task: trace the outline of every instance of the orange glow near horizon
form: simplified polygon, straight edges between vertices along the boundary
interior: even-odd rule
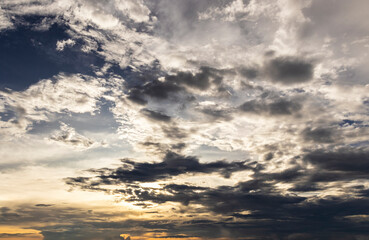
[[[40,231],[32,229],[26,229],[18,227],[10,226],[0,226],[0,239],[5,240],[31,240],[29,239],[36,240],[41,240],[44,238],[43,237],[40,233]]]

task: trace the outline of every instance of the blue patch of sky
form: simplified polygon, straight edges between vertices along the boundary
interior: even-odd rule
[[[44,31],[35,30],[34,26],[41,22],[44,18],[43,16],[30,16],[22,18],[21,24],[18,23],[15,29],[4,31],[0,33],[0,89],[9,88],[17,91],[26,89],[31,85],[38,82],[39,80],[49,78],[61,72],[70,73],[79,73],[89,75],[94,75],[94,69],[101,67],[105,64],[103,58],[96,53],[92,52],[88,53],[81,51],[81,47],[83,44],[83,40],[76,40],[76,44],[66,48],[62,51],[58,51],[56,48],[57,41],[70,39],[70,37],[67,32],[68,27],[59,23],[54,23],[48,30]]]
[[[343,121],[339,123],[339,126],[342,127],[353,126],[354,128],[369,127],[369,125],[365,124],[363,124],[363,121],[353,120],[347,119],[343,119],[345,120],[341,120]]]
[[[70,113],[58,114],[52,119],[54,120],[49,122],[43,121],[33,123],[32,129],[27,133],[32,134],[48,134],[60,128],[60,121],[74,128],[77,132],[81,133],[88,132],[98,133],[102,132],[107,133],[115,133],[119,126],[119,125],[115,120],[114,116],[110,110],[112,106],[112,102],[103,100],[101,100],[99,104],[99,111],[96,111],[93,115],[90,113]]]
[[[10,110],[11,109],[5,109],[5,111],[4,112],[0,112],[0,120],[6,122],[12,119],[16,118],[16,114],[15,112]]]

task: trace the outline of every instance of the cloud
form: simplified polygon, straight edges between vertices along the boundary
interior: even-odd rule
[[[55,142],[60,143],[78,148],[83,149],[87,149],[97,145],[99,145],[99,143],[95,142],[95,141],[77,133],[74,128],[73,128],[69,126],[64,123],[61,123],[60,131],[56,131],[49,139]]]
[[[296,114],[300,111],[302,107],[301,103],[297,100],[292,100],[280,98],[281,99],[269,100],[270,101],[262,100],[252,100],[244,102],[239,108],[242,112],[248,113],[268,115],[271,116],[275,116],[292,115]]]
[[[130,92],[129,99],[133,99],[139,102],[143,102],[146,100],[136,100],[141,98],[137,97],[140,95],[144,96],[145,95],[153,98],[160,99],[166,99],[172,95],[173,94],[177,93],[183,89],[179,86],[177,84],[173,83],[167,81],[163,82],[156,80],[153,81],[142,86],[130,89]]]
[[[325,170],[334,171],[350,172],[353,174],[357,173],[360,174],[366,174],[369,170],[369,152],[365,149],[344,147],[338,149],[334,151],[330,150],[320,149],[313,151],[309,153],[305,156],[305,161],[309,162]]]
[[[314,71],[314,67],[313,64],[301,59],[294,57],[278,57],[271,60],[267,63],[265,67],[265,71],[268,77],[274,82],[284,84],[286,85],[302,83],[312,80]]]
[[[319,143],[331,143],[335,141],[335,139],[334,139],[336,134],[334,130],[330,128],[313,128],[315,129],[309,128],[305,128],[302,133],[304,140],[309,141],[311,141]]]
[[[8,134],[13,135],[23,134],[31,128],[33,122],[40,121],[50,121],[51,114],[60,114],[68,112],[81,113],[88,113],[93,114],[98,108],[97,104],[99,99],[106,90],[102,85],[104,80],[78,74],[72,75],[60,74],[51,79],[47,79],[43,80],[23,91],[2,91],[0,94],[3,98],[6,108],[15,113],[15,116],[7,121],[0,122],[4,126],[1,131],[7,131]]]
[[[57,41],[56,46],[56,50],[59,51],[63,51],[66,46],[70,46],[68,47],[75,45],[75,41],[71,39],[66,39],[68,40]]]
[[[123,236],[132,240],[160,238],[217,239],[305,239],[364,239],[368,238],[368,102],[366,82],[368,58],[365,54],[369,42],[364,17],[367,3],[358,0],[348,3],[336,1],[244,0],[225,1],[165,0],[151,1],[111,0],[107,1],[87,0],[40,1],[6,0],[0,2],[0,39],[4,46],[2,66],[11,73],[1,85],[0,100],[1,165],[5,170],[0,180],[13,187],[9,169],[21,169],[25,174],[20,178],[34,186],[21,192],[25,196],[41,194],[39,175],[30,170],[41,167],[48,174],[55,168],[69,170],[54,177],[64,181],[73,192],[64,193],[71,202],[62,200],[64,208],[45,198],[16,208],[10,203],[0,210],[2,224],[36,228],[46,239],[116,239]],[[80,190],[88,190],[95,210],[75,208],[86,203]],[[115,209],[106,210],[113,200],[135,213],[128,216]],[[17,199],[18,187],[4,192],[4,199]],[[82,151],[102,145],[106,137],[108,147]],[[118,156],[125,156],[121,162],[113,165]],[[9,84],[18,80],[21,86]],[[100,208],[105,208],[98,213],[93,212]]]
[[[246,163],[246,161],[229,163],[221,160],[210,163],[200,163],[196,157],[190,156],[183,156],[170,151],[166,153],[162,162],[154,163],[139,163],[128,159],[122,160],[123,166],[116,169],[94,169],[88,170],[92,173],[99,174],[93,178],[70,178],[66,179],[67,184],[74,186],[79,186],[86,189],[92,189],[95,187],[106,184],[113,185],[121,183],[148,182],[155,182],[160,180],[169,179],[184,174],[219,173],[224,177],[228,178],[235,172],[249,169],[249,167]]]
[[[218,74],[219,70],[203,66],[203,67],[200,68],[200,72],[195,74],[193,74],[189,72],[179,72],[175,75],[170,75],[165,78],[169,82],[174,82],[188,86],[194,88],[201,90],[205,90],[209,88],[212,82],[218,85],[222,82],[222,76]]]
[[[0,6],[0,32],[6,30],[7,30],[13,27],[13,23],[11,21],[8,17],[5,11],[6,10],[3,10]]]
[[[148,118],[154,121],[165,122],[169,122],[171,121],[171,117],[164,114],[163,113],[150,110],[149,110],[145,108],[141,110],[141,113]]]

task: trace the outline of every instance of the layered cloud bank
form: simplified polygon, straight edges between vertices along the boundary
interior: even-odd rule
[[[369,76],[368,67],[369,28],[366,22],[368,1],[312,1],[269,0],[185,1],[58,0],[6,1],[0,3],[0,175],[2,195],[0,199],[0,239],[197,239],[367,239],[369,235],[369,144]]]

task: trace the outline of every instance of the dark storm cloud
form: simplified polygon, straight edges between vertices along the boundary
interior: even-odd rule
[[[90,185],[96,187],[101,184],[114,184],[140,182],[154,182],[159,180],[168,179],[182,174],[193,173],[191,174],[200,173],[219,173],[228,179],[234,172],[245,170],[250,168],[245,161],[239,162],[233,162],[229,163],[222,160],[209,163],[200,163],[196,157],[190,156],[184,156],[171,152],[167,152],[162,162],[156,163],[138,163],[128,159],[122,160],[123,166],[116,169],[102,168],[104,169],[93,169],[89,171],[99,175],[95,178],[70,178],[66,179],[66,182],[71,185],[83,186]]]
[[[160,112],[153,111],[145,108],[140,111],[143,115],[152,120],[162,122],[169,122],[171,121],[171,117]]]
[[[297,113],[301,110],[302,106],[300,102],[296,100],[292,100],[279,98],[278,99],[272,100],[267,100],[269,101],[263,100],[264,99],[258,100],[254,99],[254,100],[247,101],[240,106],[239,109],[243,112],[248,113],[268,115],[278,116],[281,115],[291,115]]]
[[[290,84],[301,83],[306,82],[311,80],[313,76],[314,68],[313,64],[302,59],[296,57],[292,57],[288,56],[289,57],[278,57],[271,60],[265,65],[265,73],[272,81],[288,85]]]

